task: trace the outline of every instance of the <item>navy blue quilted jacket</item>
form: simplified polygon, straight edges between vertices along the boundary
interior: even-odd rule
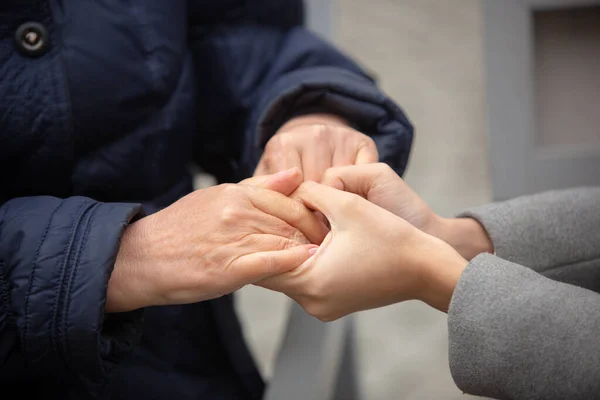
[[[0,0],[0,384],[1,398],[8,398],[12,388],[21,399],[37,393],[47,398],[173,399],[260,399],[264,386],[245,345],[230,296],[193,305],[153,308],[115,315],[104,315],[106,290],[123,229],[133,219],[163,208],[192,190],[189,168],[193,163],[216,175],[221,182],[241,179],[252,173],[266,141],[288,118],[315,111],[339,114],[376,140],[382,159],[401,173],[406,165],[413,131],[403,113],[352,61],[302,27],[302,2],[296,0]]]

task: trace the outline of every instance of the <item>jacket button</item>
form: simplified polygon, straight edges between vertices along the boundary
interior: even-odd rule
[[[46,52],[49,46],[49,37],[48,32],[44,26],[35,22],[28,22],[19,26],[15,34],[15,39],[18,50],[25,55],[33,57],[39,56]]]

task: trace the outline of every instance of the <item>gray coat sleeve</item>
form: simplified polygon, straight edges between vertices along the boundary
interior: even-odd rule
[[[468,211],[461,216],[475,218],[484,226],[493,242],[496,254],[500,258],[528,267],[553,279],[600,291],[600,188],[578,188],[569,190],[551,191],[531,196],[525,196],[504,202],[494,203]]]
[[[454,294],[449,311],[450,366],[454,380],[463,391],[477,395],[503,399],[600,399],[600,334],[600,249],[600,189],[584,188],[568,191],[550,192],[486,206],[463,214],[478,219],[489,233],[499,257],[486,254],[474,258],[461,277]]]

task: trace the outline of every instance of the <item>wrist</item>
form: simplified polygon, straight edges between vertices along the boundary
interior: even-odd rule
[[[470,260],[482,253],[494,253],[494,247],[490,237],[484,227],[476,220],[472,218],[444,218],[438,217],[433,230],[429,233],[447,243],[455,249],[465,260]]]
[[[459,253],[446,243],[439,239],[430,236],[431,241],[424,255],[422,269],[422,287],[418,299],[424,302],[430,306],[443,312],[447,312],[455,289],[462,274],[468,263]]]
[[[122,236],[120,246],[115,263],[108,285],[105,312],[110,313],[126,312],[152,305],[148,298],[144,281],[145,271],[148,265],[142,259],[144,238],[146,234],[143,219],[126,227]]]
[[[317,125],[340,126],[348,127],[349,123],[343,118],[333,114],[319,113],[313,114],[308,114],[295,117],[291,119],[281,126],[281,128],[277,131],[284,131],[292,129],[300,126],[311,125]]]

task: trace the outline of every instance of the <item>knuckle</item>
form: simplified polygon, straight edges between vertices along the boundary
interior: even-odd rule
[[[240,208],[232,205],[227,205],[221,209],[220,215],[220,219],[223,224],[229,225],[238,223],[242,217],[242,212]]]
[[[296,243],[307,244],[311,243],[310,242],[302,232],[297,229],[293,229],[292,237],[290,238]]]
[[[312,300],[306,300],[302,302],[302,306],[307,313],[312,316],[318,318],[322,311],[322,307],[320,303],[316,301],[311,299]]]
[[[281,222],[277,230],[279,234],[279,235],[283,237],[282,239],[282,243],[287,243],[288,241],[287,239],[294,239],[294,238],[297,234],[297,229],[283,222]]]
[[[390,174],[394,174],[395,176],[395,173],[391,167],[387,164],[380,162],[376,164],[379,173],[387,175]]]
[[[318,141],[323,140],[327,137],[330,128],[328,125],[322,124],[316,124],[311,126],[311,130],[310,134],[314,139]]]
[[[323,177],[321,183],[325,185],[331,186],[335,188],[345,190],[345,185],[342,179],[343,173],[341,167],[333,167],[328,169],[324,172]]]
[[[277,261],[273,255],[267,254],[265,254],[261,256],[261,260],[260,261],[266,274],[270,275],[276,273],[278,270],[278,265]]]
[[[360,202],[361,198],[357,195],[348,193],[340,202],[339,207],[340,211],[344,213],[349,213],[357,211],[360,206]]]
[[[369,148],[376,149],[376,144],[374,140],[370,137],[363,134],[361,134],[363,138],[363,144],[364,146]]]
[[[357,134],[353,137],[356,139],[355,143],[357,143],[359,147],[364,148],[369,148],[376,149],[376,144],[373,138],[362,133],[357,131],[353,131]]]
[[[278,145],[279,145],[280,139],[278,136],[275,136],[269,140],[265,146],[263,156],[263,160],[264,160],[269,157],[270,157],[271,152],[277,149]]]
[[[335,167],[333,168],[328,168],[323,174],[322,182],[327,183],[328,183],[336,179],[337,175],[337,171]]]
[[[310,315],[316,318],[322,322],[330,322],[336,319],[334,314],[331,311],[326,303],[318,301],[309,300],[302,305],[305,311]]]
[[[293,247],[298,245],[291,240],[286,238],[281,237],[283,238],[279,238],[278,243],[277,241],[276,248],[279,250],[286,250]]]
[[[377,155],[378,151],[375,141],[372,138],[365,135],[361,134],[362,136],[359,141],[357,145],[357,149],[360,150],[367,150],[373,155]]]
[[[294,141],[293,135],[289,132],[281,132],[276,135],[270,140],[265,148],[266,150],[267,148],[271,151],[274,151],[290,146]]]
[[[253,249],[259,247],[262,243],[261,235],[260,234],[245,232],[244,233],[240,235],[239,240],[240,241],[246,246]]]
[[[296,224],[302,221],[306,216],[307,210],[305,206],[301,203],[296,200],[289,203],[288,213],[286,217],[291,223]]]
[[[304,288],[303,292],[307,300],[307,302],[315,305],[324,303],[326,301],[328,288],[325,279],[311,279]]]

